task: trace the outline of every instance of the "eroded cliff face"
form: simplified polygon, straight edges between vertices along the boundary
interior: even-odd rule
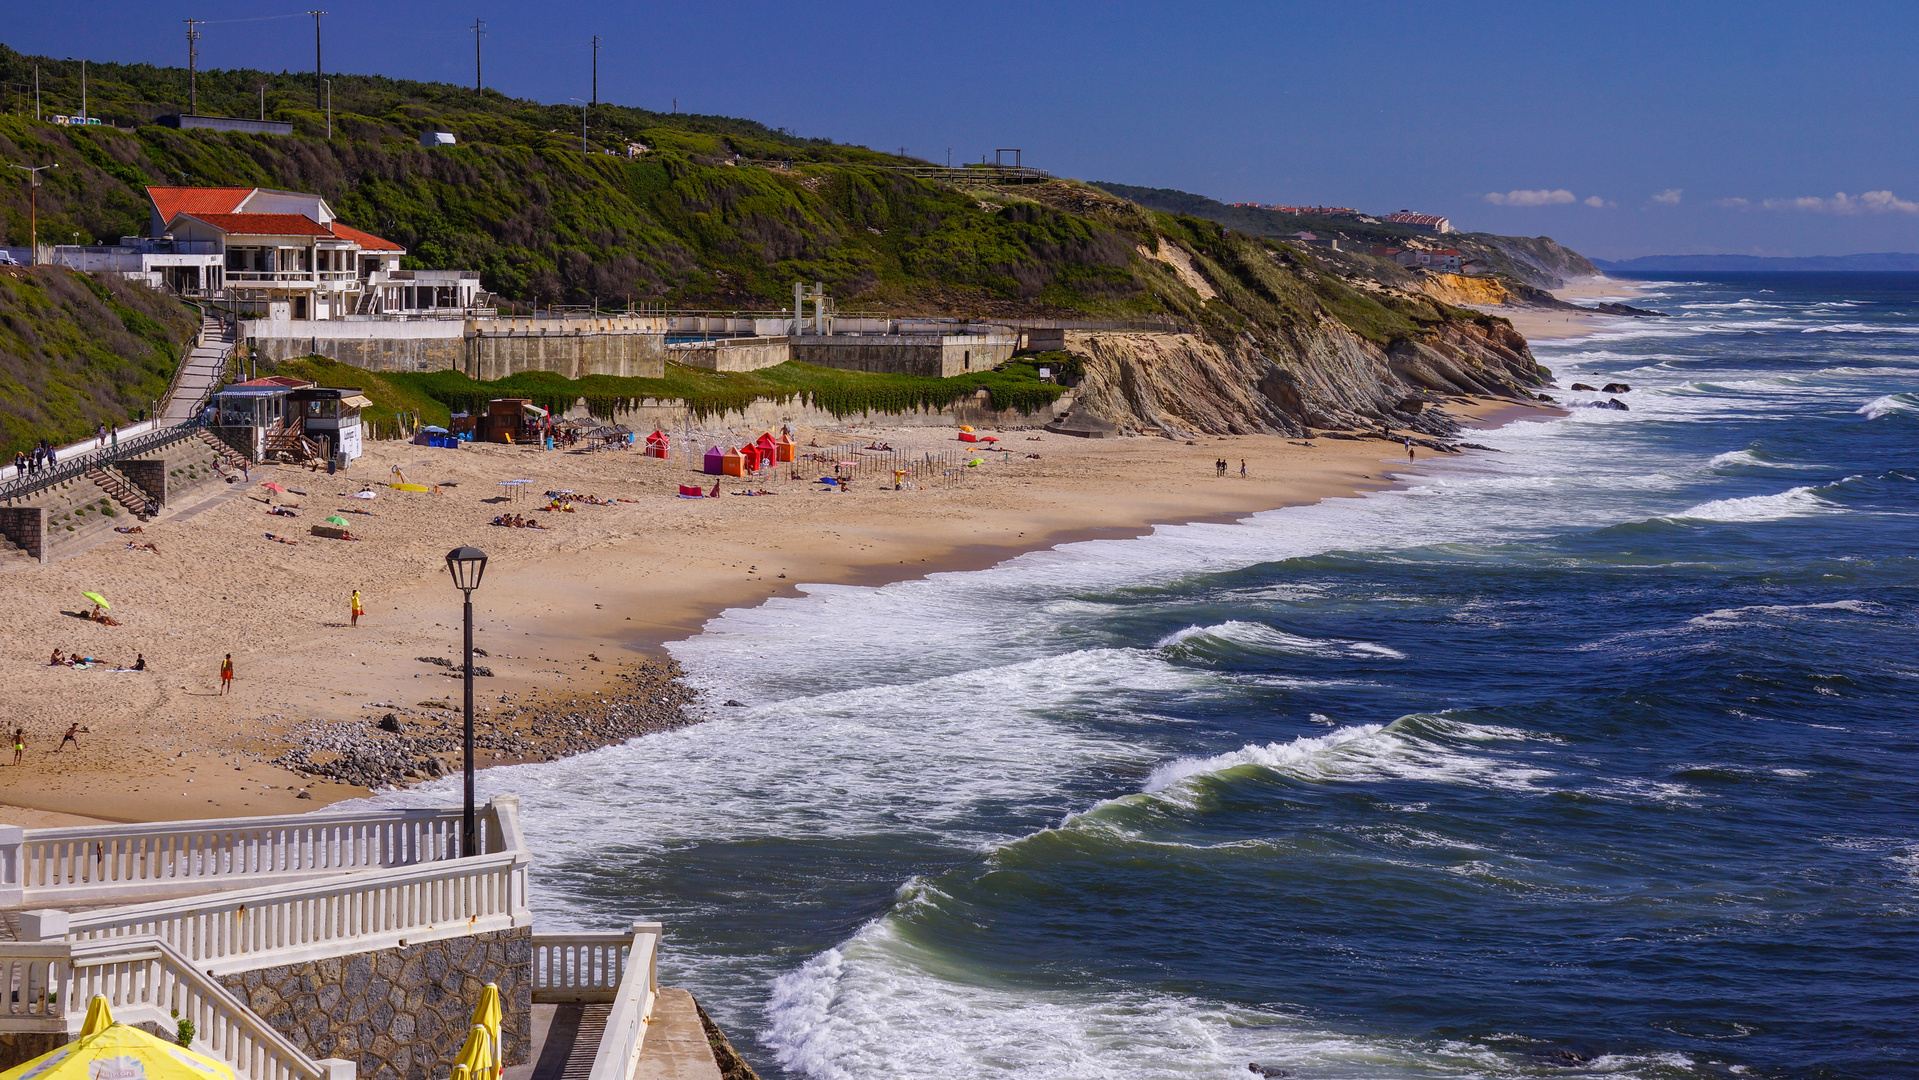
[[[1074,414],[1098,416],[1121,430],[1191,434],[1277,433],[1298,437],[1319,430],[1372,430],[1384,421],[1397,428],[1449,436],[1459,425],[1443,408],[1447,395],[1529,397],[1543,376],[1521,336],[1502,319],[1444,322],[1422,341],[1400,341],[1386,348],[1363,338],[1330,317],[1315,325],[1263,340],[1250,333],[1222,342],[1200,334],[1127,331],[1069,332],[1066,348],[1083,359],[1086,374],[1075,392]]]

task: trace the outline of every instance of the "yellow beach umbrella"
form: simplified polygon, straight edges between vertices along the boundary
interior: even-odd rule
[[[464,1044],[454,1060],[453,1080],[462,1080],[462,1072],[466,1080],[498,1080],[499,1070],[497,1047],[485,1025],[474,1023]]]
[[[238,1080],[230,1065],[126,1025],[113,1022],[104,999],[94,997],[80,1038],[0,1074],[0,1080]]]
[[[82,593],[82,597],[97,605],[104,610],[111,608],[111,604],[98,592],[87,591]]]
[[[499,988],[496,983],[486,983],[470,1021],[473,1025],[485,1027],[492,1042],[496,1058],[495,1067],[499,1065],[502,1030],[503,1012]]]

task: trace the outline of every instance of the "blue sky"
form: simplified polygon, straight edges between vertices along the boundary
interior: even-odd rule
[[[1027,163],[1075,177],[1179,188],[1231,201],[1338,203],[1386,213],[1403,207],[1448,215],[1464,228],[1554,237],[1596,257],[1719,251],[1787,255],[1919,250],[1919,62],[1919,3],[1279,3],[943,4],[861,3],[652,3],[331,0],[325,26],[328,69],[470,82],[475,16],[487,20],[487,85],[549,102],[587,96],[590,36],[602,36],[600,96],[620,103],[750,117],[776,127],[945,160],[1021,146]],[[0,35],[11,48],[43,54],[184,65],[183,17],[219,20],[203,28],[202,65],[311,70],[311,20],[266,18],[308,6],[210,0],[29,4],[15,0]]]

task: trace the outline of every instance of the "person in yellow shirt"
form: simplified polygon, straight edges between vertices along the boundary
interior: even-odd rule
[[[358,620],[363,613],[363,603],[361,594],[357,589],[352,592],[350,601],[351,609],[351,625],[357,627]]]

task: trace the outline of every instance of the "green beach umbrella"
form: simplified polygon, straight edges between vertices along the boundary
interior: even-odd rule
[[[111,609],[111,604],[104,598],[98,592],[82,592],[84,598],[99,606],[102,610]]]
[[[349,526],[349,521],[338,515],[332,515],[324,519],[326,522],[345,528]]]

